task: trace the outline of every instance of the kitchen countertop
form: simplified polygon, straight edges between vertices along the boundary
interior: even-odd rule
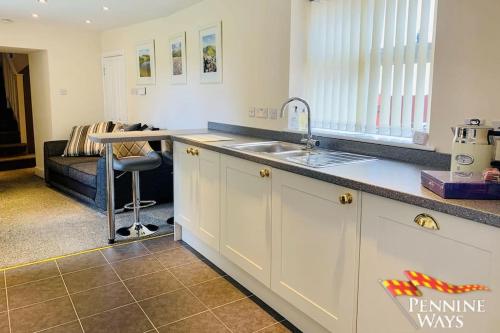
[[[456,216],[500,228],[500,200],[466,200],[444,199],[423,187],[420,182],[420,171],[429,168],[417,165],[380,158],[364,162],[332,166],[325,168],[313,168],[278,159],[266,154],[245,152],[225,147],[226,145],[233,144],[265,141],[269,140],[237,135],[220,131],[206,130],[185,130],[181,131],[167,131],[169,136],[175,141],[196,146],[251,161],[268,165],[268,166],[369,193]],[[196,141],[188,137],[189,134],[205,134],[210,133],[232,138],[232,141],[207,142]]]

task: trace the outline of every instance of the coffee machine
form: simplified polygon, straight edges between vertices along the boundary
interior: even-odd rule
[[[458,172],[481,172],[488,168],[491,168],[496,153],[495,149],[495,137],[500,137],[500,131],[495,131],[493,127],[486,126],[482,126],[480,119],[470,119],[466,124],[457,126],[452,128],[454,136],[452,148],[451,171]]]

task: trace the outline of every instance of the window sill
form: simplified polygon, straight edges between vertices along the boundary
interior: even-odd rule
[[[313,135],[315,135],[337,139],[347,140],[361,142],[384,145],[418,150],[429,151],[435,151],[435,147],[427,145],[421,145],[413,143],[411,138],[406,138],[386,136],[381,135],[351,132],[332,130],[318,129],[312,128]],[[302,131],[288,129],[289,132],[298,133],[305,133]]]

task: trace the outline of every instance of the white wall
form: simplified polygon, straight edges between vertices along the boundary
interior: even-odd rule
[[[31,69],[31,77],[35,139],[37,162],[37,168],[43,169],[43,142],[52,139],[67,139],[73,125],[95,122],[103,119],[102,83],[100,59],[101,49],[99,33],[76,29],[55,25],[44,25],[17,21],[11,24],[2,24],[0,31],[0,47],[19,48],[30,53]],[[60,89],[67,89],[68,94],[64,96],[58,94]]]
[[[128,99],[129,121],[148,122],[163,128],[195,128],[206,127],[207,120],[266,128],[281,129],[285,126],[285,120],[261,120],[248,117],[248,110],[250,106],[278,108],[288,94],[289,48],[290,18],[290,0],[206,0],[171,16],[118,29],[107,31],[102,34],[102,46],[103,52],[125,49],[127,59]],[[198,31],[200,27],[213,23],[221,19],[223,23],[223,84],[199,84],[199,62]],[[156,65],[157,85],[147,87],[147,96],[130,95],[130,89],[136,86],[135,43],[154,38],[156,42]],[[187,65],[188,81],[187,85],[171,85],[169,81],[168,42],[169,36],[183,31],[187,31]]]
[[[41,177],[43,166],[43,142],[52,139],[52,122],[50,88],[50,78],[48,62],[48,51],[38,51],[29,54],[31,93],[33,113],[34,134],[35,144],[35,150],[38,173]]]
[[[438,10],[433,88],[431,118],[430,140],[439,151],[450,152],[452,137],[450,126],[462,123],[465,118],[476,117],[490,120],[500,120],[500,21],[498,17],[500,10],[500,0],[438,0]]]

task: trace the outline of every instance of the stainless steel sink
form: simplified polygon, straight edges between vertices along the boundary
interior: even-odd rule
[[[267,142],[260,142],[241,144],[227,145],[226,147],[239,150],[257,153],[265,153],[276,154],[292,152],[299,152],[305,148],[301,145],[297,145],[278,141],[269,141]]]
[[[242,144],[236,144],[224,146],[228,148],[271,156],[275,158],[302,165],[315,168],[320,168],[343,164],[356,163],[374,160],[377,158],[368,156],[344,152],[323,150],[319,149],[313,150],[305,150],[303,145],[299,145],[277,141],[268,141],[264,142],[258,142]]]

